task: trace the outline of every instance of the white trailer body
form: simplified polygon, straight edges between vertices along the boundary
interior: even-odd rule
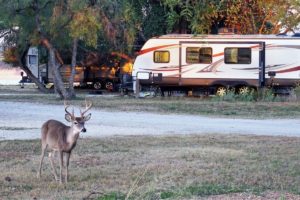
[[[27,54],[26,61],[27,66],[35,77],[40,78],[39,69],[39,61],[38,63],[39,59],[38,48],[36,47],[30,47]]]
[[[160,87],[172,87],[191,88],[217,86],[227,86],[231,87],[248,86],[253,87],[276,86],[280,87],[293,86],[300,81],[300,37],[268,35],[232,35],[207,35],[203,36],[185,35],[166,35],[148,40],[144,45],[138,55],[134,63],[132,75],[134,80],[139,79],[139,83],[143,86],[156,85]]]

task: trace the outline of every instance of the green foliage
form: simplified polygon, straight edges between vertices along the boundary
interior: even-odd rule
[[[227,91],[226,95],[225,95],[222,97],[215,97],[215,99],[219,99],[219,100],[232,102],[236,101],[240,101],[251,102],[255,101],[270,102],[277,101],[278,99],[274,93],[273,89],[271,88],[262,88],[264,89],[260,89],[257,91],[253,89],[252,89],[248,92],[244,94],[237,94],[235,90],[232,89]]]
[[[114,193],[107,194],[97,198],[97,200],[123,200],[125,199],[125,195],[118,193],[112,192]]]
[[[141,2],[137,1],[139,2],[132,1],[126,0],[128,1],[124,1],[122,11],[123,11],[122,15],[124,19],[123,39],[127,42],[125,43],[127,52],[133,51],[132,50],[132,48],[138,35],[138,33],[141,29],[142,21],[143,20],[142,13],[142,6]]]
[[[297,82],[295,89],[294,87],[293,91],[296,96],[297,100],[300,100],[300,84],[298,83]]]
[[[180,16],[176,11],[172,11],[172,10],[168,12],[167,15],[167,31],[168,33],[172,32],[177,23],[179,23],[180,17]]]
[[[231,193],[235,193],[242,192],[244,191],[246,187],[241,186],[227,185],[212,184],[208,183],[209,184],[204,184],[200,185],[190,186],[184,189],[184,192],[190,195],[197,196],[203,196],[214,195]]]
[[[259,100],[262,101],[268,102],[272,102],[276,100],[276,97],[272,88],[264,88],[260,90],[259,93]]]
[[[150,38],[154,36],[157,36],[165,34],[167,32],[166,23],[167,18],[166,17],[165,9],[159,4],[151,4],[153,5],[149,5],[146,10],[147,14],[145,17],[145,19],[143,21],[142,28],[145,38]]]
[[[86,41],[87,45],[91,46],[96,47],[97,41],[97,33],[101,27],[101,26],[97,18],[96,19],[96,14],[94,10],[87,8],[80,11],[78,11],[74,14],[72,22],[70,24],[70,34],[72,38],[78,38],[84,41]]]
[[[254,89],[252,87],[249,91],[249,92],[242,94],[238,94],[236,90],[234,89],[228,89],[225,95],[223,96],[217,96],[213,97],[213,100],[220,101],[237,102],[235,101],[250,102],[257,101],[258,97],[257,91]]]
[[[38,0],[41,9],[40,13],[39,11],[42,31],[48,36],[58,51],[71,52],[72,41],[75,37],[80,39],[80,46],[89,51],[99,51],[105,53],[116,51],[133,55],[134,46],[138,43],[140,45],[145,41],[151,37],[168,33],[181,33],[204,34],[211,33],[213,28],[216,29],[225,26],[235,28],[237,32],[242,34],[269,33],[278,33],[281,29],[292,30],[300,23],[300,1],[296,0],[277,1],[273,0],[268,1],[258,0],[244,1],[240,0],[230,1],[204,0],[198,1],[164,0],[159,1],[139,0],[134,1],[130,0],[104,0],[98,1],[74,0],[56,1]],[[36,26],[35,13],[31,6],[34,0],[13,0],[9,1],[5,0],[0,0],[1,5],[0,10],[0,35],[16,27],[20,29],[16,32],[11,32],[3,37],[6,45],[11,46],[18,44],[18,53],[28,42],[34,45],[40,44],[40,38]]]
[[[194,14],[191,19],[191,23],[190,27],[191,27],[193,33],[202,34],[206,33],[207,34],[211,32],[211,27],[213,23],[213,22],[217,16],[217,13],[218,11],[216,7],[213,3],[203,2],[197,2],[194,6]]]
[[[238,33],[247,34],[253,34],[260,33],[264,34],[277,33],[283,28],[290,30],[296,28],[300,21],[300,2],[297,0],[279,1],[273,0],[269,1],[257,0],[246,2],[241,0],[229,1],[209,1],[205,0],[199,1],[190,1],[168,0],[162,0],[163,4],[167,10],[167,18],[168,32],[178,30],[182,23],[188,23],[189,31],[196,34],[209,33],[211,32],[212,25],[216,25],[219,28],[223,26],[231,27],[236,29]]]
[[[161,191],[160,198],[163,199],[167,199],[174,198],[176,195],[176,193],[172,191],[163,191],[162,193]]]
[[[35,25],[34,17],[29,7],[31,1],[27,0],[21,1],[13,0],[9,1],[1,0],[0,3],[0,14],[1,24],[0,28],[1,28],[0,32],[8,32],[8,34],[4,36],[4,40],[5,46],[14,47],[17,43],[21,47],[27,42],[25,41],[30,41],[34,40],[36,36],[34,31]],[[22,12],[22,17],[18,14]]]

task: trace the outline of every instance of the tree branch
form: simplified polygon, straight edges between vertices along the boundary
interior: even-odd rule
[[[3,33],[0,34],[0,38],[1,38],[10,33],[11,33],[11,30],[10,30],[8,31],[7,31]]]
[[[38,1],[36,0],[34,0],[34,4],[32,9],[36,12],[35,18],[37,30],[39,35],[40,35],[41,39],[41,43],[48,49],[49,49],[53,48],[52,44],[49,41],[43,32],[41,26],[39,11],[40,10],[39,8]],[[63,60],[59,54],[56,49],[54,50],[55,56],[58,62],[62,65],[64,64]]]

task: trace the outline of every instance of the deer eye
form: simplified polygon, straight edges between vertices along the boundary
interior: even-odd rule
[[[74,124],[77,125],[79,123],[75,121]]]

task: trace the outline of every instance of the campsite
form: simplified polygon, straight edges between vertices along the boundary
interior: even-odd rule
[[[0,200],[19,199],[30,200],[161,200],[300,200],[300,0],[230,0],[226,1],[134,0],[0,0]]]

